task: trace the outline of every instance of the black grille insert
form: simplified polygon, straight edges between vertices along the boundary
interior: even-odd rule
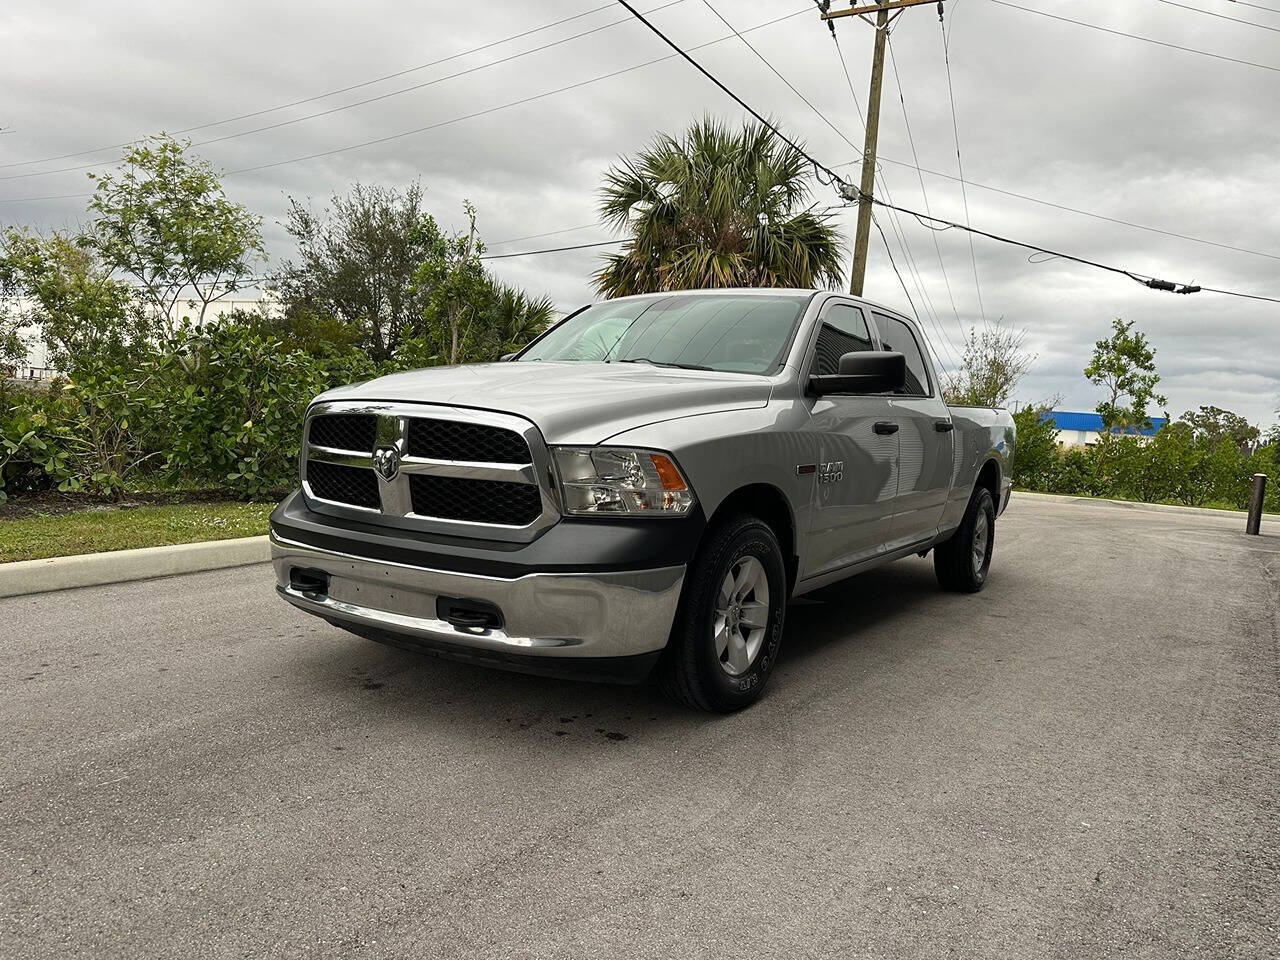
[[[519,464],[531,463],[530,450],[522,435],[508,429],[482,424],[442,420],[413,418],[407,422],[407,453],[412,456],[443,460]]]
[[[380,508],[380,498],[374,470],[310,460],[307,465],[307,480],[313,494],[322,499],[368,508]]]
[[[312,444],[325,447],[371,454],[374,448],[376,433],[376,416],[367,414],[342,414],[340,415],[320,415],[311,420],[309,439]]]
[[[420,474],[411,474],[409,480],[413,512],[420,516],[481,523],[526,526],[537,519],[542,510],[539,490],[535,485],[504,481],[480,480]]]

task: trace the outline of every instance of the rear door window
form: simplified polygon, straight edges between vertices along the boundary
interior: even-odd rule
[[[908,396],[929,396],[931,392],[927,366],[917,339],[909,325],[900,320],[880,314],[874,314],[883,350],[899,352],[904,355],[906,366],[906,382],[904,388],[896,393]]]

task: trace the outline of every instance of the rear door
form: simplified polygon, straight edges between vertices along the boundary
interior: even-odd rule
[[[884,552],[897,487],[898,435],[892,424],[896,416],[890,396],[829,395],[804,398],[810,409],[809,429],[814,441],[808,448],[819,451],[816,464],[798,464],[797,471],[813,471],[811,522],[802,578],[825,573]],[[806,375],[837,374],[839,358],[845,353],[875,349],[867,316],[861,307],[848,302],[830,301],[822,312]]]
[[[906,359],[907,383],[891,398],[892,418],[898,425],[899,450],[896,499],[887,542],[890,550],[932,538],[938,530],[949,493],[953,466],[953,425],[918,332],[905,320],[876,312],[874,318],[883,349],[901,352]]]

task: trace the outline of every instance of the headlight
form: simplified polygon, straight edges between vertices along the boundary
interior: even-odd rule
[[[609,447],[575,448],[553,448],[565,511],[569,515],[613,515],[686,516],[695,502],[693,493],[680,470],[669,455],[654,451]]]

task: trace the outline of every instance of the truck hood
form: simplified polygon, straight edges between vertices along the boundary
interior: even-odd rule
[[[718,411],[765,406],[772,390],[770,379],[756,375],[664,368],[641,363],[506,362],[433,368],[401,373],[329,391],[317,399],[408,402],[460,406],[520,415],[536,424],[549,444],[595,444],[621,432],[658,421]]]

